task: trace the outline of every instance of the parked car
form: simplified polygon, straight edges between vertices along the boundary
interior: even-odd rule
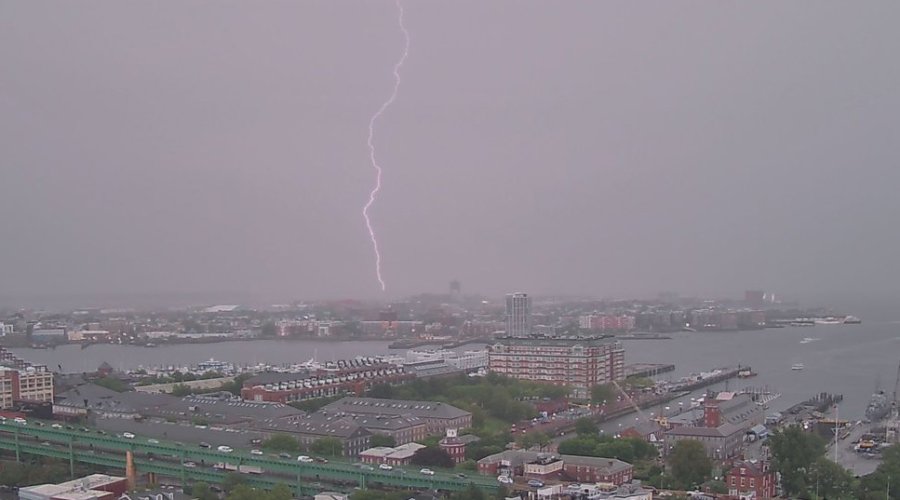
[[[428,475],[431,476],[435,475],[435,472],[433,470],[426,468],[422,468],[419,472],[424,475]]]
[[[510,476],[506,475],[501,475],[497,477],[498,481],[503,484],[513,484],[513,480]]]
[[[540,480],[536,479],[532,479],[527,482],[528,486],[535,488],[539,488],[544,486],[544,482]]]
[[[196,468],[196,463],[191,461],[188,461],[183,463],[183,466],[187,468]]]
[[[393,467],[392,466],[388,464],[383,463],[379,465],[379,469],[387,471],[389,471],[393,470]]]

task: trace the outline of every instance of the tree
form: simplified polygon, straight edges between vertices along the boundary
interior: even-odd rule
[[[454,461],[447,452],[437,447],[426,447],[416,451],[411,458],[411,463],[416,465],[425,466],[432,466],[448,468],[452,468],[454,465]]]
[[[695,487],[701,484],[709,478],[711,474],[712,464],[702,443],[695,440],[680,440],[676,444],[669,459],[673,476],[686,489]]]
[[[293,497],[293,493],[290,487],[284,483],[278,483],[268,494],[268,500],[291,500]]]
[[[855,487],[853,474],[838,464],[823,456],[817,459],[812,466],[807,478],[811,489],[815,492],[817,492],[819,497],[832,498],[853,498],[855,493]]]
[[[326,437],[315,440],[309,447],[310,452],[320,455],[335,456],[340,456],[343,452],[343,444],[341,440],[335,437]]]
[[[217,500],[218,498],[216,494],[210,490],[209,484],[205,482],[198,482],[193,484],[190,490],[191,495],[199,500]]]
[[[246,486],[246,481],[245,477],[241,474],[236,472],[230,472],[226,474],[226,475],[224,480],[221,485],[224,491],[231,492],[239,486]]]
[[[272,337],[276,336],[277,328],[274,322],[267,322],[262,325],[260,335],[263,337]]]
[[[471,459],[467,459],[457,465],[456,468],[461,470],[478,471],[477,461]]]
[[[370,439],[370,446],[375,447],[396,447],[396,439],[392,436],[377,434],[373,434]]]
[[[561,442],[558,447],[559,454],[586,456],[593,456],[594,451],[597,446],[597,441],[592,438],[573,438]]]
[[[533,440],[534,444],[538,446],[541,452],[546,447],[550,445],[552,441],[551,437],[546,433],[542,431],[538,431],[533,433]]]
[[[95,384],[100,386],[111,390],[117,392],[126,392],[129,388],[127,384],[121,380],[115,377],[111,376],[104,376],[94,381]]]
[[[376,384],[371,387],[367,393],[368,397],[385,399],[389,399],[394,398],[395,394],[394,388],[389,384]]]
[[[183,397],[191,394],[192,392],[191,388],[183,383],[180,383],[173,386],[171,393],[174,396],[179,397]]]
[[[769,447],[772,453],[774,469],[781,474],[781,483],[785,493],[792,497],[808,491],[811,478],[809,472],[817,459],[824,455],[825,449],[823,440],[815,434],[805,432],[797,425],[792,425],[781,431],[775,432],[769,440]]]
[[[461,491],[455,493],[450,496],[450,500],[487,500],[487,497],[481,489],[477,488],[474,484],[470,484],[465,490]]]
[[[602,404],[605,402],[610,403],[616,401],[616,394],[613,388],[608,384],[599,384],[591,387],[591,401],[596,404]]]
[[[586,417],[582,417],[577,420],[575,424],[575,429],[578,436],[593,436],[598,435],[599,429],[596,423],[591,419]]]
[[[275,434],[263,442],[261,446],[266,449],[273,451],[286,452],[297,452],[300,448],[299,442],[291,436],[286,434]]]

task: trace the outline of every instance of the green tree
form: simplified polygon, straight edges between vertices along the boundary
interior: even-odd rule
[[[261,328],[261,333],[259,334],[263,337],[275,337],[277,332],[277,328],[274,322],[269,321],[263,324]]]
[[[488,498],[482,490],[474,486],[474,484],[470,484],[465,490],[461,491],[455,493],[450,496],[450,500],[487,500]]]
[[[416,465],[425,466],[432,466],[448,468],[452,468],[454,465],[454,461],[447,452],[437,447],[426,447],[416,451],[411,458],[411,463]]]
[[[535,445],[538,446],[540,451],[543,451],[545,447],[549,446],[552,441],[551,437],[546,433],[542,431],[538,431],[533,433],[533,440]]]
[[[616,393],[613,387],[608,384],[599,384],[591,387],[591,401],[596,404],[603,404],[604,402],[611,403],[616,401]]]
[[[394,398],[394,388],[389,384],[376,384],[370,388],[367,394],[370,397],[375,398],[390,399]]]
[[[230,492],[239,486],[246,486],[246,481],[245,477],[241,474],[236,472],[230,472],[226,474],[226,475],[224,480],[221,485],[224,491]]]
[[[711,476],[712,464],[702,443],[695,440],[681,440],[676,443],[669,459],[673,476],[684,488],[691,489],[701,484]]]
[[[711,492],[721,494],[728,494],[728,488],[724,481],[718,480],[710,480],[705,483],[705,485]]]
[[[592,419],[585,417],[583,417],[576,420],[575,427],[576,432],[578,436],[594,436],[599,433],[599,429],[596,423]]]
[[[845,468],[823,456],[817,459],[813,464],[807,476],[811,492],[818,492],[819,497],[838,499],[849,499],[854,498],[856,487],[853,474]]]
[[[783,430],[774,433],[769,440],[769,447],[772,453],[774,469],[781,474],[781,483],[785,493],[791,496],[795,496],[807,492],[809,488],[810,472],[813,465],[819,457],[823,456],[825,451],[824,441],[815,434],[805,432],[797,425],[792,425]]]
[[[396,439],[392,436],[377,434],[373,434],[370,439],[370,446],[375,447],[396,447]]]
[[[335,437],[326,437],[315,440],[309,447],[310,452],[320,455],[333,456],[340,456],[343,452],[343,444],[341,440]]]
[[[299,442],[291,436],[286,434],[275,434],[263,442],[261,446],[265,449],[273,451],[284,452],[297,452],[300,448]]]
[[[593,456],[608,458],[615,458],[630,463],[634,461],[634,449],[632,445],[629,441],[622,439],[618,439],[598,444],[594,450]]]
[[[182,383],[180,383],[173,386],[172,388],[171,395],[178,397],[183,397],[192,394],[192,389],[188,386]]]
[[[210,490],[209,484],[205,482],[197,482],[192,485],[190,491],[192,496],[200,500],[217,500],[217,496],[214,492]]]
[[[95,384],[100,386],[111,390],[117,392],[124,392],[130,389],[127,384],[121,380],[115,377],[111,376],[104,376],[94,381]]]
[[[471,459],[467,459],[457,465],[456,468],[461,470],[478,471],[477,461]]]
[[[278,483],[268,494],[268,500],[291,500],[293,497],[293,493],[290,487],[284,483]]]
[[[586,456],[593,456],[594,451],[598,444],[596,439],[590,438],[573,438],[560,442],[558,448],[559,454]]]
[[[897,486],[900,476],[900,445],[894,445],[882,451],[882,462],[873,473],[861,478],[859,482],[856,499],[865,500],[884,500],[889,489],[890,491],[889,499],[894,500],[900,499],[900,487]]]

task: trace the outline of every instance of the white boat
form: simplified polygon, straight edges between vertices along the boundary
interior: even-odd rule
[[[822,339],[818,338],[805,337],[805,338],[800,341],[800,344],[806,344],[820,340]]]
[[[805,367],[803,363],[796,363],[791,366],[791,370],[797,371],[804,370]]]

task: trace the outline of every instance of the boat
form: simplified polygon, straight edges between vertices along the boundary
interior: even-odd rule
[[[837,318],[829,316],[824,318],[815,318],[814,323],[818,325],[836,325],[845,323],[843,318]]]
[[[843,323],[844,324],[861,324],[861,319],[857,317],[850,315],[849,315],[844,318]]]
[[[865,415],[867,420],[870,422],[874,422],[882,419],[890,413],[891,406],[887,396],[883,390],[877,390],[872,396],[866,409]]]
[[[805,367],[803,363],[796,363],[791,366],[791,370],[796,371],[800,371],[805,369]]]
[[[800,341],[800,344],[806,344],[820,340],[822,339],[816,338],[806,337]]]
[[[738,378],[749,378],[757,376],[757,373],[749,369],[746,369],[739,371],[737,375]]]

